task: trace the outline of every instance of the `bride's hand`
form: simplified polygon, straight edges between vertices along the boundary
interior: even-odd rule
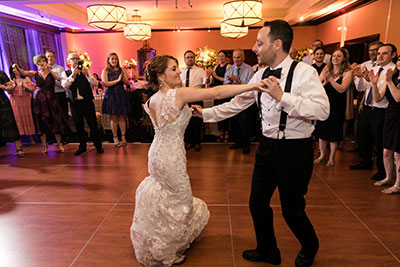
[[[278,101],[280,101],[282,97],[283,93],[282,88],[281,90],[280,84],[277,78],[273,76],[271,76],[261,81],[262,85],[263,86],[259,86],[258,89],[259,91],[268,93],[271,97]]]

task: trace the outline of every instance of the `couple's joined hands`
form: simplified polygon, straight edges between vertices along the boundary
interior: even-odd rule
[[[281,100],[283,93],[282,89],[279,82],[277,78],[273,76],[271,76],[267,78],[262,80],[254,85],[254,89],[260,91],[258,92],[263,92],[267,93],[278,102]],[[192,116],[202,118],[202,107],[198,105],[192,105],[191,108]]]

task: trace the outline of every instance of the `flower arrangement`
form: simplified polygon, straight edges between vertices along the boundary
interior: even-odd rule
[[[217,55],[215,52],[215,50],[211,49],[206,46],[203,49],[199,48],[198,47],[197,52],[195,58],[195,64],[200,67],[205,69],[209,68],[213,68],[216,64],[217,59]]]
[[[87,69],[89,69],[92,63],[92,62],[87,52],[75,50],[71,50],[67,53],[74,53],[78,54],[79,57],[82,62],[83,60],[83,67]],[[68,61],[67,60],[67,65],[69,68],[71,67]]]
[[[314,51],[310,48],[304,48],[299,50],[298,50],[295,60],[300,62],[301,60],[302,62],[303,57],[311,55],[313,52]]]
[[[131,59],[125,60],[123,62],[123,67],[126,69],[136,69],[137,65],[138,65],[135,59],[133,58],[129,58]]]

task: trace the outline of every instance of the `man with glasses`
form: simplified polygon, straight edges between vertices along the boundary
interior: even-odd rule
[[[71,67],[71,70],[66,70],[62,75],[62,84],[68,91],[68,98],[70,102],[71,112],[76,128],[80,145],[78,150],[73,155],[81,155],[87,151],[87,146],[86,133],[84,130],[84,119],[86,119],[94,145],[98,153],[104,153],[98,130],[94,104],[93,99],[94,99],[91,87],[91,85],[95,86],[99,85],[97,79],[90,73],[89,69],[83,67],[78,54],[74,53],[70,53],[68,56],[68,61]]]

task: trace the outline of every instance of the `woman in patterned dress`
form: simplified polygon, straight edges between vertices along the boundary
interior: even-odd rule
[[[36,129],[37,133],[40,137],[43,147],[42,154],[46,156],[48,151],[47,138],[48,133],[54,134],[57,142],[57,150],[61,153],[65,152],[61,142],[61,136],[71,132],[66,118],[58,102],[57,96],[54,91],[55,80],[61,81],[61,76],[52,71],[45,56],[41,55],[38,55],[33,58],[34,62],[38,67],[40,71],[25,71],[15,64],[12,66],[17,68],[21,75],[30,77],[35,79],[37,87],[40,88],[34,93],[33,108],[33,112],[35,119]]]
[[[19,72],[16,67],[13,67],[14,63],[10,67],[10,77],[14,84],[14,90],[9,91],[11,104],[19,132],[20,135],[30,135],[31,143],[34,144],[33,136],[35,133],[35,129],[32,112],[31,103],[32,94],[35,89],[35,85],[29,77],[23,76]]]

